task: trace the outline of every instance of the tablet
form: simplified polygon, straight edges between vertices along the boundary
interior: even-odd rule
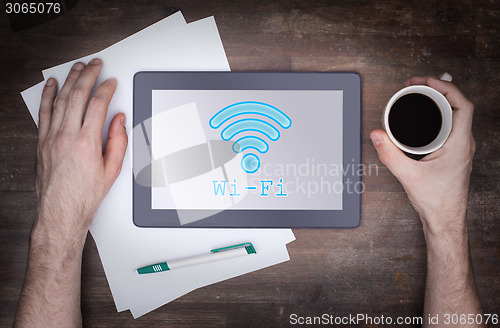
[[[137,72],[134,78],[133,111],[133,222],[140,227],[266,228],[351,228],[360,224],[360,195],[364,189],[359,174],[360,168],[361,80],[356,73],[236,72]]]

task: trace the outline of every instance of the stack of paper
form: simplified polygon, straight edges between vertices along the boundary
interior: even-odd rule
[[[290,229],[145,229],[134,226],[132,220],[132,164],[129,147],[133,144],[129,138],[129,146],[121,174],[96,214],[90,230],[95,240],[118,311],[129,309],[136,318],[195,289],[288,260],[286,244],[295,239]],[[97,53],[42,71],[45,80],[51,77],[56,78],[61,87],[72,64],[78,61],[86,62],[95,57],[101,58],[105,64],[97,83],[111,77],[118,78],[118,88],[110,105],[103,133],[103,140],[107,139],[107,131],[111,118],[120,111],[127,115],[127,131],[131,131],[133,84],[133,77],[136,72],[145,70],[154,71],[228,71],[229,67],[214,19],[211,17],[187,24],[179,12]],[[135,273],[136,268],[170,259],[174,259],[203,254],[213,249],[245,242],[252,242],[258,254],[249,256],[156,274],[140,275]],[[38,125],[38,110],[44,81],[22,92],[23,98],[34,120]]]

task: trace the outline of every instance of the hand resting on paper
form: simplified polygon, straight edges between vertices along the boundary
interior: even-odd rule
[[[407,193],[411,203],[420,216],[423,225],[427,248],[427,279],[424,310],[424,319],[429,313],[433,316],[439,313],[441,318],[446,314],[477,314],[482,312],[472,272],[469,254],[466,215],[467,201],[472,161],[475,150],[475,143],[471,130],[474,106],[453,84],[431,77],[414,77],[406,82],[406,86],[420,84],[429,86],[444,94],[450,104],[454,109],[452,131],[443,147],[417,161],[409,158],[391,142],[385,131],[375,129],[370,136],[381,160],[401,183]]]
[[[95,58],[87,65],[80,63],[74,64],[59,94],[55,79],[49,79],[44,87],[39,112],[39,137],[37,153],[37,175],[36,188],[38,201],[37,216],[31,232],[28,265],[24,284],[14,325],[18,327],[38,326],[55,327],[81,326],[80,293],[80,282],[82,253],[88,229],[96,211],[120,172],[128,141],[124,124],[125,116],[122,112],[114,117],[109,128],[109,137],[103,152],[102,147],[102,131],[109,104],[118,84],[115,79],[106,80],[98,87],[94,96],[89,100],[90,95],[102,68],[103,62]]]

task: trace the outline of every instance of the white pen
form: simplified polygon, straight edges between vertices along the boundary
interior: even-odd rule
[[[255,249],[250,242],[216,249],[212,250],[207,254],[163,262],[150,265],[137,269],[137,274],[145,274],[154,273],[198,265],[211,262],[233,258],[256,253]]]

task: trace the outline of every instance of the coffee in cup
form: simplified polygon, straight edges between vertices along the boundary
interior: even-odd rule
[[[452,110],[449,103],[443,94],[430,87],[422,85],[413,85],[400,90],[388,102],[384,112],[383,123],[388,136],[395,145],[402,150],[410,154],[421,155],[428,154],[440,148],[446,141],[451,131],[452,123]]]

